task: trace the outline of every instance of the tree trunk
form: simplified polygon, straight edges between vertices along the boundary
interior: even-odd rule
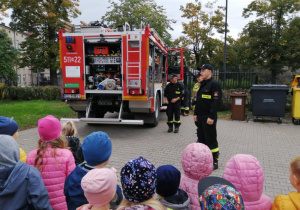
[[[276,68],[272,68],[271,71],[271,84],[276,84],[276,80],[277,74]]]
[[[50,77],[51,85],[54,86],[58,86],[57,71],[56,69],[50,69]]]

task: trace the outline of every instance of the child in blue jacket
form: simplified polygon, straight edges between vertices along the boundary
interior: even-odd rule
[[[67,205],[69,210],[74,210],[79,207],[83,205],[88,203],[87,199],[85,198],[83,190],[81,187],[81,181],[84,176],[91,170],[97,168],[104,168],[108,162],[112,152],[112,144],[110,139],[108,135],[104,132],[98,131],[100,132],[94,132],[87,136],[84,140],[82,146],[82,150],[84,158],[86,162],[77,165],[73,172],[71,172],[65,181],[64,192],[66,199]],[[116,209],[121,202],[123,198],[121,189],[117,184],[116,189],[116,194],[110,205],[111,209]]]
[[[49,200],[48,192],[45,186],[42,178],[40,172],[36,168],[29,165],[19,160],[20,156],[19,146],[12,136],[6,135],[0,135],[0,209],[33,209],[48,210],[52,210]]]

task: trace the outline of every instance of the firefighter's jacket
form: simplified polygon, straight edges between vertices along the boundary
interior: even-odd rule
[[[177,82],[178,83],[172,83],[170,82],[166,87],[164,93],[164,97],[168,97],[167,98],[170,104],[172,102],[170,101],[174,98],[180,97],[181,100],[184,95],[184,90],[182,86],[182,85]]]
[[[195,108],[194,115],[199,116],[207,116],[212,119],[216,119],[217,117],[217,112],[220,106],[222,97],[222,91],[220,85],[215,79],[211,78],[210,79],[201,81],[201,85],[199,90],[197,93],[196,107]]]

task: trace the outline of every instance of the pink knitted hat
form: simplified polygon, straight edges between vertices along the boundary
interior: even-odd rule
[[[45,117],[38,120],[38,131],[41,141],[46,142],[48,142],[56,139],[60,136],[61,130],[61,124],[59,120],[53,116],[51,115],[49,115]]]
[[[117,184],[117,177],[115,172],[111,169],[106,168],[102,168],[100,169],[94,169],[90,171],[83,177],[81,182],[81,186],[84,192],[85,197],[92,206],[99,207],[105,206],[107,204],[112,200],[116,192]]]

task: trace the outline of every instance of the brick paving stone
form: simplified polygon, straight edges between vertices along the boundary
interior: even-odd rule
[[[217,123],[218,137],[220,151],[219,170],[213,171],[212,175],[221,177],[227,161],[234,155],[239,153],[246,154],[250,154],[258,158],[264,170],[265,181],[264,188],[264,193],[271,197],[272,201],[277,194],[286,194],[294,190],[289,181],[289,163],[291,159],[300,154],[299,150],[300,146],[300,131],[299,126],[293,125],[291,121],[284,120],[282,124],[270,121],[264,121],[254,122],[250,119],[249,121],[236,121],[219,119]],[[83,123],[76,123],[81,141],[90,133],[96,131],[102,131],[107,132],[111,139],[113,144],[113,150],[108,167],[115,167],[119,172],[126,162],[141,155],[150,161],[157,167],[164,164],[171,164],[178,168],[182,173],[181,160],[182,151],[188,144],[196,141],[196,131],[192,116],[182,116],[181,119],[182,124],[178,134],[171,133],[167,133],[166,115],[163,111],[161,114],[161,120],[158,126],[154,128],[149,128],[141,126],[123,125],[87,125]],[[27,153],[37,147],[38,136],[37,129],[33,128],[19,133],[18,143]]]

